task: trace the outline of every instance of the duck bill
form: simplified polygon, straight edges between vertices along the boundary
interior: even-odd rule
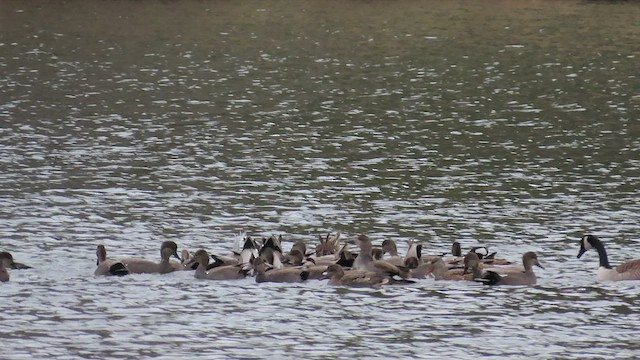
[[[14,262],[11,266],[12,269],[31,269],[32,267],[25,264],[19,263]]]
[[[174,253],[173,252],[172,256],[179,260],[181,262],[183,262],[182,258],[176,253],[178,252]]]
[[[542,269],[546,269],[539,263],[536,263],[535,265]]]

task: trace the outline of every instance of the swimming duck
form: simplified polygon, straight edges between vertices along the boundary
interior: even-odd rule
[[[290,250],[290,252],[296,250],[298,251],[306,257],[307,256],[312,254],[314,253],[307,253],[306,243],[304,241],[300,240],[297,240],[292,246]]]
[[[313,279],[318,280],[326,279],[325,271],[329,268],[327,267],[331,265],[315,265],[311,262],[307,263],[306,263],[300,268],[303,270],[308,272],[308,276],[307,279],[309,280]]]
[[[500,259],[495,257],[497,252],[490,252],[486,246],[478,246],[470,248],[469,252],[475,253],[480,260],[481,264],[494,265],[509,265],[512,263],[504,259]],[[463,261],[464,259],[461,246],[459,242],[455,241],[452,245],[451,252],[454,258],[448,259],[445,263],[453,265]]]
[[[335,263],[344,267],[349,268],[353,267],[353,265],[357,256],[350,252],[347,248],[347,244],[346,243],[342,250],[338,253],[338,259]]]
[[[430,262],[423,262],[419,261],[417,257],[409,257],[405,259],[404,266],[410,270],[411,278],[422,279],[427,277],[431,272],[431,266]]]
[[[405,279],[410,277],[410,273],[408,269],[403,266],[397,266],[389,262],[382,260],[374,260],[372,254],[372,244],[370,240],[367,236],[362,234],[357,237],[356,243],[360,248],[360,252],[354,261],[353,265],[353,269],[370,271],[382,273],[391,276],[398,276]]]
[[[233,265],[226,265],[215,267],[209,270],[208,271],[209,255],[205,249],[199,249],[188,263],[189,266],[197,264],[197,266],[194,277],[198,279],[217,280],[229,280],[242,279],[246,277],[249,271],[248,268],[243,268],[243,266],[239,264]]]
[[[259,256],[258,245],[256,241],[249,236],[248,236],[243,239],[244,240],[242,249],[236,253],[234,250],[234,254],[238,259],[239,264],[251,264],[255,258]],[[222,260],[226,262],[223,258]]]
[[[523,255],[522,260],[524,267],[524,272],[512,273],[505,275],[501,275],[493,271],[488,271],[478,278],[474,278],[475,281],[481,282],[487,285],[535,285],[537,281],[536,275],[533,271],[533,266],[535,265],[543,269],[538,260],[537,254],[533,252],[527,252]]]
[[[422,248],[423,248],[422,244],[417,243],[412,240],[408,241],[408,247],[407,252],[405,255],[405,260],[409,258],[416,258],[420,264],[424,261],[422,253]]]
[[[290,267],[299,268],[304,271],[308,272],[308,279],[316,279],[318,280],[326,278],[324,274],[327,268],[331,264],[316,264],[315,259],[310,257],[308,258],[304,256],[300,247],[293,247],[285,257],[283,261],[286,267]],[[335,259],[334,261],[331,263],[335,263]]]
[[[326,235],[326,237],[319,236],[320,245],[319,243],[315,249],[316,255],[317,257],[336,254],[340,248],[340,239],[341,235],[339,231],[334,237],[330,233]]]
[[[454,241],[456,242],[453,242],[451,252],[452,256],[457,257],[462,257],[462,252],[460,243],[458,241]]]
[[[105,246],[101,244],[96,247],[97,264],[96,262],[97,267],[95,271],[94,270],[94,275],[101,276],[107,276],[111,275],[122,276],[129,274],[129,272],[126,267],[125,264],[118,260],[112,259],[108,259]]]
[[[405,258],[398,255],[397,245],[395,241],[391,239],[386,239],[381,243],[382,256],[381,258],[377,258],[377,261],[381,259],[389,262],[397,266],[404,266],[404,262]],[[389,255],[386,258],[385,255]]]
[[[182,249],[181,254],[181,259],[182,259],[181,263],[177,263],[172,261],[171,263],[177,271],[178,270],[195,270],[197,267],[197,263],[193,263],[191,262],[192,258],[192,256],[190,252],[186,249]]]
[[[250,265],[250,263],[242,263],[241,256],[234,254],[234,256],[228,256],[217,254],[209,254],[210,258],[209,264],[206,269],[209,270],[219,266],[236,265],[240,264],[241,265]],[[253,255],[252,254],[248,257],[251,259]],[[197,268],[197,263],[194,263],[195,267]]]
[[[470,251],[464,258],[464,268],[462,269],[457,268],[453,269],[448,269],[442,258],[433,259],[428,263],[427,273],[432,273],[435,280],[464,280],[471,281],[481,275],[480,264],[480,260],[476,253]],[[469,272],[470,269],[473,272]]]
[[[594,248],[597,250],[599,257],[599,266],[595,280],[602,281],[640,280],[640,259],[629,260],[614,267],[611,266],[609,262],[606,250],[599,238],[593,235],[584,235],[580,241],[580,249],[577,258],[580,258],[589,249]]]
[[[282,261],[286,266],[302,266],[307,260],[305,257],[303,252],[297,248],[292,248],[287,255],[285,255]]]
[[[139,258],[125,258],[120,260],[126,267],[129,273],[158,273],[163,274],[175,271],[176,267],[170,262],[171,255],[181,261],[180,257],[177,253],[177,244],[172,241],[164,241],[161,245],[161,258],[160,262]]]
[[[378,288],[381,286],[390,282],[390,278],[380,273],[368,271],[356,270],[345,270],[339,265],[335,264],[328,267],[326,271],[326,274],[329,279],[328,285],[337,286],[362,287],[367,287]]]
[[[290,283],[301,282],[307,280],[309,276],[309,271],[294,267],[288,267],[277,269],[269,269],[269,264],[261,257],[257,257],[253,263],[253,267],[256,271],[256,282],[260,283],[263,282],[281,282]]]
[[[372,247],[371,252],[371,253],[373,260],[382,260],[384,255],[383,249],[379,247]]]
[[[7,268],[16,269],[20,270],[21,269],[29,269],[32,267],[21,263],[15,262],[11,253],[4,251],[5,252],[0,252],[0,261],[4,261]]]
[[[272,268],[279,269],[284,267],[283,261],[284,257],[282,250],[281,243],[281,236],[277,238],[272,236],[267,239],[264,239],[263,244],[259,251],[259,255],[268,261]]]

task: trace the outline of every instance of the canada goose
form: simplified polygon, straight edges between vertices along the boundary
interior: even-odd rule
[[[4,261],[5,263],[5,267],[13,269],[29,269],[32,267],[21,263],[15,262],[11,253],[4,251],[5,252],[0,252],[0,261]]]
[[[292,267],[268,270],[268,265],[262,257],[258,257],[253,261],[253,266],[256,271],[256,282],[260,283],[263,282],[283,282],[288,283],[301,282],[307,280],[309,276],[309,272],[299,268]]]
[[[106,249],[104,245],[101,244],[96,247],[97,267],[93,275],[100,276],[106,276],[110,275],[123,276],[129,274],[129,272],[124,264],[120,261],[113,259],[107,259]]]
[[[196,252],[188,264],[189,266],[197,264],[197,266],[194,277],[198,279],[217,280],[232,280],[245,278],[248,272],[248,269],[244,269],[240,264],[232,265],[226,265],[215,267],[209,270],[208,271],[209,255],[206,250],[202,249]]]
[[[120,260],[126,267],[129,273],[158,273],[163,274],[175,271],[175,267],[170,262],[170,256],[176,257],[179,260],[181,260],[177,253],[177,244],[172,241],[166,241],[161,244],[161,258],[160,262],[157,262],[150,260],[138,258],[126,258]]]
[[[389,262],[382,260],[374,260],[372,254],[372,245],[370,239],[365,235],[358,235],[356,242],[360,248],[360,252],[354,261],[352,268],[358,270],[363,270],[383,273],[392,276],[399,276],[406,279],[410,277],[410,273],[408,269],[403,266],[397,266]]]
[[[599,266],[595,280],[602,281],[640,280],[640,259],[629,260],[614,267],[610,265],[605,248],[600,239],[593,235],[584,235],[580,242],[580,249],[577,258],[580,258],[588,250],[592,248],[596,249],[599,255]]]
[[[326,271],[326,275],[329,278],[328,285],[339,286],[339,285],[353,287],[368,287],[377,288],[390,282],[390,278],[380,273],[368,271],[356,270],[349,270],[345,271],[340,265],[335,264],[328,267]]]
[[[523,255],[522,259],[524,267],[524,272],[515,273],[511,273],[503,276],[493,271],[488,271],[478,278],[474,278],[475,281],[481,282],[487,285],[535,285],[537,281],[535,273],[533,271],[533,264],[544,269],[539,262],[536,253],[532,252],[527,252]]]

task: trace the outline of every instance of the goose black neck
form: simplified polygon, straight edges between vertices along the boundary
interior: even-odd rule
[[[596,240],[592,242],[593,247],[598,251],[599,257],[600,267],[605,267],[603,268],[611,269],[611,267],[608,260],[608,256],[607,254],[604,246],[599,239],[596,239]]]

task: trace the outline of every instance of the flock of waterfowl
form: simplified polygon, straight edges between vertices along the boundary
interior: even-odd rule
[[[194,270],[195,278],[211,280],[233,280],[254,276],[256,282],[301,282],[313,279],[328,279],[328,285],[355,287],[378,287],[388,284],[405,284],[429,277],[438,280],[460,280],[480,282],[487,285],[534,285],[537,281],[533,266],[542,267],[535,252],[525,252],[522,257],[522,266],[512,264],[506,260],[498,259],[484,247],[473,248],[463,255],[459,242],[453,242],[451,254],[433,255],[422,255],[422,245],[410,241],[405,256],[399,256],[396,244],[393,240],[384,240],[380,246],[374,246],[368,236],[360,235],[343,243],[339,234],[322,237],[314,250],[308,251],[305,241],[296,241],[286,253],[282,248],[282,238],[274,236],[257,240],[245,236],[242,247],[227,256],[213,254],[201,249],[192,254],[184,248],[178,256],[178,245],[172,241],[162,242],[160,261],[138,258],[108,258],[104,245],[97,245],[97,267],[94,274],[101,276],[121,276],[130,274],[149,273],[165,274],[175,271]],[[627,261],[615,267],[610,265],[604,245],[595,235],[584,235],[580,241],[579,259],[588,249],[594,248],[598,252],[600,265],[595,278],[599,281],[640,280],[640,259]],[[15,262],[10,252],[0,252],[0,281],[5,282],[11,278],[7,269],[29,269],[27,265]],[[348,248],[353,243],[360,250],[354,253]],[[173,256],[180,261],[171,260]]]

